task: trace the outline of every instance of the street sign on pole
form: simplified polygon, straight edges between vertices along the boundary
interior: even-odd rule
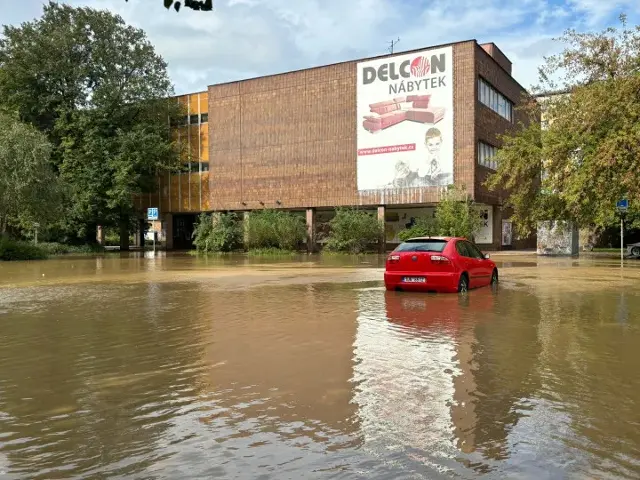
[[[147,219],[150,221],[155,221],[159,219],[159,209],[156,207],[151,207],[147,209]],[[153,228],[153,250],[155,256],[156,248],[156,233],[155,228],[151,227]]]
[[[628,211],[629,203],[627,199],[622,199],[617,202],[616,207],[620,215],[620,233],[621,237],[620,250],[620,256],[623,267],[624,265],[624,214]]]

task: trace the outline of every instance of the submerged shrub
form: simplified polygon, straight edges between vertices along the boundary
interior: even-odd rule
[[[398,236],[401,241],[405,241],[410,238],[424,236],[446,236],[465,237],[471,241],[482,225],[482,220],[474,202],[470,200],[464,189],[451,187],[436,206],[435,218],[424,217],[418,218],[413,226],[400,232]]]
[[[298,215],[283,211],[277,210],[261,210],[250,213],[248,218],[247,233],[247,247],[252,250],[259,249],[276,249],[289,251],[298,249],[304,244],[307,238],[307,231],[304,218]]]
[[[384,230],[383,222],[379,221],[375,216],[371,215],[365,211],[351,208],[340,208],[336,210],[336,216],[329,222],[330,226],[330,231],[324,248],[330,251],[354,253],[355,254],[365,252],[373,246],[379,244],[380,239],[383,234]]]
[[[226,214],[210,214],[202,213],[199,217],[193,233],[194,243],[197,251],[202,253],[227,252],[242,248],[242,226],[236,215],[232,213]]]
[[[405,241],[411,238],[426,236],[434,236],[439,234],[438,224],[437,219],[428,217],[420,217],[416,219],[415,224],[410,227],[399,232],[398,237],[401,241]]]
[[[29,260],[37,260],[46,259],[48,256],[45,250],[29,242],[19,241],[0,236],[0,260],[6,261]]]
[[[88,244],[82,245],[71,245],[63,243],[53,242],[43,242],[38,244],[38,247],[42,249],[50,255],[75,254],[86,254],[99,253],[105,251],[104,247],[97,245],[92,245]]]

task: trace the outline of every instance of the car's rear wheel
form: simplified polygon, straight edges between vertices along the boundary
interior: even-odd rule
[[[494,269],[492,273],[491,280],[491,285],[493,286],[498,284],[499,279],[498,274],[498,270],[496,269]]]
[[[631,249],[631,255],[634,256],[640,256],[640,247],[636,246]]]
[[[460,293],[464,293],[468,292],[469,286],[469,282],[468,277],[466,273],[463,273],[460,277],[458,287],[458,292]]]

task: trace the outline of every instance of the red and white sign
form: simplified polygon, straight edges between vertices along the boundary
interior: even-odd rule
[[[421,187],[442,187],[453,183],[453,51],[452,46],[409,54],[405,54],[359,63],[357,67],[357,183],[359,191]]]

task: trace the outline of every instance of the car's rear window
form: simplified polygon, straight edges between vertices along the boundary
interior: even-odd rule
[[[399,245],[395,250],[395,252],[442,252],[444,249],[447,242],[448,241],[444,240],[430,239],[432,240],[410,240]]]

